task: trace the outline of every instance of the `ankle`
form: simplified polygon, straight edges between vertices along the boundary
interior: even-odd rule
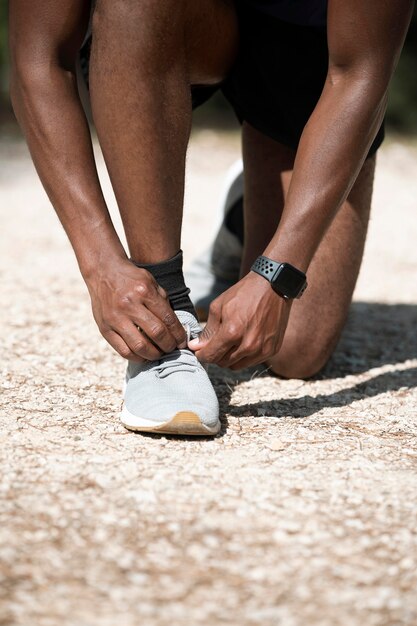
[[[181,249],[176,255],[169,259],[156,263],[147,264],[139,263],[132,259],[132,262],[138,267],[145,269],[150,272],[158,283],[167,293],[171,306],[174,311],[187,311],[197,318],[197,314],[193,304],[189,296],[190,291],[185,284],[183,272],[183,254]]]

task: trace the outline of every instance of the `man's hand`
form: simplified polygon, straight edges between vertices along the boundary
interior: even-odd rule
[[[186,348],[186,337],[184,329],[170,306],[166,293],[147,270],[138,268],[126,259],[114,264],[110,268],[107,266],[88,278],[87,283],[91,298],[94,317],[101,333],[113,348],[124,358],[135,361],[155,360],[177,348]]]
[[[260,276],[250,272],[247,276],[215,300],[211,305],[207,325],[198,339],[189,342],[189,346],[202,362],[212,362],[218,365],[236,370],[261,363],[278,352],[283,340],[291,305],[273,291],[270,284]]]

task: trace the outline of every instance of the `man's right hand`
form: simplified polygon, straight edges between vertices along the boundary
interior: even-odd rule
[[[100,269],[86,279],[91,298],[93,315],[101,333],[108,342],[122,357],[134,361],[155,360],[177,348],[186,348],[186,336],[183,328],[171,307],[166,293],[147,270],[138,268],[126,259],[108,267]]]

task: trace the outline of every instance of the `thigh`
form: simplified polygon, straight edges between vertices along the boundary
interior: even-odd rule
[[[325,83],[328,69],[328,48],[326,28],[300,25],[281,20],[244,3],[238,1],[240,24],[240,37],[241,43],[237,61],[223,86],[223,90],[239,118],[267,136],[293,149],[297,149],[302,132],[320,97]],[[374,153],[383,140],[384,132],[382,125],[370,150],[370,154]],[[291,10],[283,5],[284,10]]]
[[[239,38],[238,33],[238,22],[233,0],[188,0],[186,15],[185,37],[186,57],[189,68],[190,83],[196,85],[209,85],[218,83],[224,80],[233,66],[237,55]]]
[[[281,350],[269,363],[275,373],[288,377],[304,378],[313,375],[325,365],[335,347],[345,323],[362,260],[370,213],[376,156],[372,156],[366,160],[352,190],[330,226],[319,247],[308,270],[309,286],[302,298],[293,303],[289,323]]]
[[[132,41],[131,49],[133,56],[137,48],[139,55],[144,45],[153,46],[156,59],[168,56],[171,60],[174,54],[185,64],[190,85],[214,85],[224,80],[234,63],[237,55],[239,36],[238,22],[233,0],[161,0],[157,3],[125,2],[115,4],[110,0],[94,0],[93,7],[94,16],[103,11],[113,18],[108,20],[108,27],[114,35],[112,41],[114,55],[118,56],[121,36],[126,41]],[[89,69],[91,45],[91,29],[90,27],[80,53],[82,71],[87,87],[89,87]],[[196,104],[201,103],[209,97],[210,93],[196,99]]]

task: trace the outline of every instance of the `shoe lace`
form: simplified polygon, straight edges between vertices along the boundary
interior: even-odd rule
[[[198,369],[195,363],[195,358],[189,350],[175,350],[164,358],[158,361],[152,369],[154,370],[159,378],[163,378],[168,376],[173,373],[186,372],[194,372]]]
[[[173,373],[186,372],[195,372],[198,368],[194,354],[189,349],[177,349],[156,362],[152,369],[160,379],[168,376]],[[191,335],[191,330],[188,325],[185,328],[187,336],[187,343],[190,339]]]

